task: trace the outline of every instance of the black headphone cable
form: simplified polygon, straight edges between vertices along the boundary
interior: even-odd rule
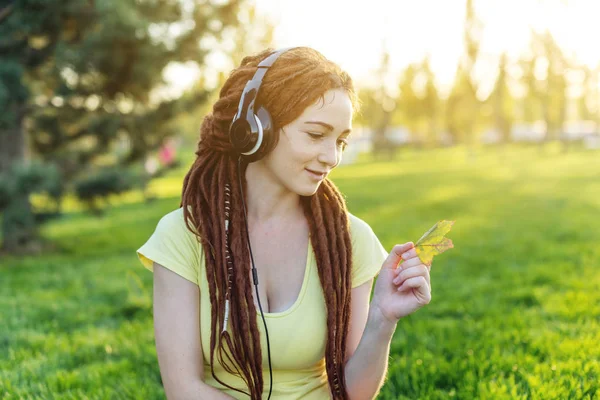
[[[272,381],[273,383],[270,351],[270,347],[268,331],[266,322],[262,308],[259,295],[258,288],[258,277],[254,262],[253,257],[250,241],[248,223],[248,219],[246,211],[246,207],[244,198],[241,174],[241,156],[239,156],[237,165],[240,190],[243,205],[244,217],[246,231],[248,243],[252,264],[252,270],[257,300],[261,314],[265,330],[267,345],[267,349],[269,365],[270,384],[270,388],[269,392],[268,399],[270,399],[272,390]]]

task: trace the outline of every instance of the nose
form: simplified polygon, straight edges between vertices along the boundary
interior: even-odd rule
[[[328,166],[328,169],[333,169],[338,165],[341,160],[342,151],[338,148],[336,140],[324,140],[320,149],[319,157],[318,158],[319,162]]]

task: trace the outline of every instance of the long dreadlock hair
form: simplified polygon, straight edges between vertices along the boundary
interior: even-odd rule
[[[245,57],[229,75],[212,110],[203,120],[195,160],[184,180],[181,203],[187,228],[196,234],[204,250],[211,308],[210,362],[212,376],[223,385],[260,400],[263,390],[262,357],[257,319],[249,276],[250,272],[248,242],[244,229],[244,216],[241,196],[229,196],[230,192],[245,194],[247,185],[245,177],[240,185],[237,175],[237,156],[229,142],[228,131],[246,82],[252,78],[260,62],[274,51],[267,49],[255,55]],[[334,399],[348,399],[344,377],[345,345],[349,329],[351,296],[352,248],[345,200],[332,181],[325,179],[313,196],[301,196],[302,207],[308,224],[327,310],[326,370],[329,384]],[[347,92],[356,111],[359,104],[350,76],[314,49],[303,47],[289,50],[280,57],[264,78],[255,104],[267,107],[273,120],[273,135],[265,137],[260,151],[243,159],[240,173],[244,178],[248,163],[261,159],[277,146],[280,129],[299,117],[306,108],[322,98],[327,90],[342,88]],[[239,377],[247,384],[250,394],[226,384],[215,375],[214,368],[215,353],[224,370]],[[232,333],[220,329],[225,323],[225,297],[229,298]],[[230,220],[228,229],[223,223],[225,212]],[[232,264],[237,268],[228,276],[227,270]]]

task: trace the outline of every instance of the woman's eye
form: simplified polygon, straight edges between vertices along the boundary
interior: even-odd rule
[[[341,139],[337,141],[338,145],[338,146],[342,148],[342,150],[345,150],[348,145],[348,141],[345,139]],[[306,132],[311,138],[316,140],[319,139],[323,138],[323,135],[319,133],[307,132]]]

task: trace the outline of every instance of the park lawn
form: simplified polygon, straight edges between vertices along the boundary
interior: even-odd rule
[[[372,162],[363,156],[357,164],[338,168],[331,177],[346,196],[349,210],[370,224],[388,251],[394,244],[415,241],[439,219],[456,220],[449,235],[456,247],[435,258],[432,266],[432,303],[399,322],[392,344],[387,379],[378,399],[455,398],[525,399],[596,398],[600,392],[600,153],[577,149],[565,155],[555,150],[541,157],[536,149],[513,146],[503,159],[494,149],[480,149],[478,158],[468,159],[463,147],[425,151],[403,150],[394,162]],[[143,203],[138,192],[123,197],[101,220],[75,211],[43,227],[44,236],[56,243],[56,250],[43,256],[0,259],[0,397],[8,399],[29,398],[58,399],[164,399],[153,339],[152,308],[152,276],[138,261],[134,251],[149,237],[161,216],[178,207],[184,168],[152,183],[151,190],[159,196],[153,203]]]

